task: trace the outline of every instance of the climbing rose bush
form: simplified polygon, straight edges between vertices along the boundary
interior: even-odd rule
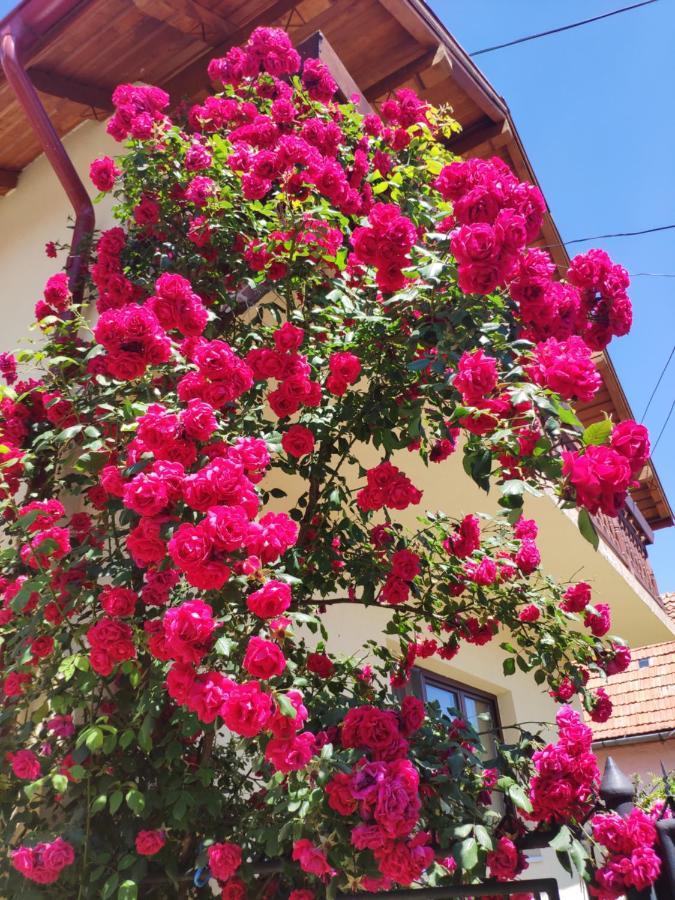
[[[86,281],[72,285],[65,272],[52,275],[34,312],[43,337],[35,350],[2,357],[0,494],[5,532],[0,583],[2,814],[7,863],[0,874],[0,894],[9,897],[188,897],[193,876],[220,884],[224,898],[289,896],[301,900],[347,891],[513,878],[527,866],[517,843],[529,829],[560,827],[578,864],[584,821],[597,803],[598,774],[587,729],[570,707],[562,707],[557,745],[523,728],[489,760],[472,725],[414,696],[414,668],[432,658],[451,660],[463,644],[499,645],[506,677],[520,669],[563,704],[576,696],[599,721],[611,712],[607,696],[585,690],[589,674],[624,670],[631,654],[610,631],[609,610],[585,584],[558,584],[541,572],[536,522],[523,517],[524,495],[551,491],[563,507],[578,508],[581,531],[593,540],[592,512],[616,515],[650,450],[646,430],[630,421],[582,427],[568,402],[591,399],[601,383],[591,355],[631,325],[626,272],[598,250],[579,256],[560,282],[547,252],[529,246],[539,233],[545,208],[539,189],[522,182],[499,159],[458,161],[445,147],[455,127],[450,117],[403,89],[366,117],[342,97],[321,61],[301,60],[282,31],[258,28],[248,42],[208,66],[217,92],[173,119],[168,95],[154,86],[120,85],[108,129],[125,152],[92,163],[92,182],[114,197],[117,226],[94,236]],[[420,464],[443,468],[455,453],[477,486],[499,492],[502,515],[449,517],[414,482]],[[596,877],[603,890],[647,883],[657,869],[647,828],[616,846],[599,818],[593,834],[612,856]],[[345,659],[329,630],[333,605],[360,630],[364,607],[379,608],[384,634]]]

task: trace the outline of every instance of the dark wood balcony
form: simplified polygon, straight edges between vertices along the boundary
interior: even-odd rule
[[[600,512],[592,517],[595,525],[601,537],[614,551],[629,570],[647,591],[660,602],[660,596],[655,576],[648,558],[647,548],[654,540],[653,531],[635,503],[629,497],[626,504],[616,519]]]

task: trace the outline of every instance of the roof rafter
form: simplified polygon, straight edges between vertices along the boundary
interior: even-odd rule
[[[112,89],[104,88],[97,85],[86,84],[60,74],[51,70],[47,70],[36,67],[32,67],[27,71],[31,81],[36,89],[42,93],[57,97],[104,111],[110,111],[114,108],[111,99]]]
[[[441,47],[436,48],[426,48],[413,59],[365,89],[364,94],[368,100],[374,101],[387,94],[415,75],[434,65],[437,56],[443,52]]]
[[[233,30],[233,26],[225,16],[202,5],[194,0],[133,0],[134,5],[143,15],[162,22],[180,32],[191,36],[200,35],[213,37],[222,39]]]
[[[18,182],[19,173],[17,170],[5,168],[0,168],[0,191],[4,193],[16,187]]]
[[[472,151],[484,144],[501,136],[507,138],[511,136],[511,130],[506,120],[494,122],[487,118],[476,126],[468,129],[449,139],[445,144],[446,148],[459,155]]]
[[[163,86],[169,93],[175,103],[179,102],[181,98],[187,96],[193,98],[205,90],[208,86],[208,77],[206,73],[206,67],[211,58],[222,56],[233,46],[246,40],[253,29],[261,25],[265,25],[283,16],[297,5],[298,0],[279,0],[253,18],[238,30],[231,33],[225,40],[209,48],[186,67],[176,74]]]

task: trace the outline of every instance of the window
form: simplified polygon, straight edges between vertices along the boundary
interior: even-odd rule
[[[451,718],[462,717],[472,726],[481,737],[482,751],[480,755],[485,761],[496,758],[496,739],[500,724],[497,703],[494,696],[417,668],[412,681],[413,692],[427,702],[438,702],[442,712]]]

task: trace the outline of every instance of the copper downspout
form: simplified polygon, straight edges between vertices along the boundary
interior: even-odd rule
[[[95,223],[94,209],[88,194],[50,119],[17,55],[14,36],[5,32],[0,41],[0,62],[8,82],[38,137],[44,152],[66,193],[75,213],[75,221],[70,251],[66,264],[71,290],[76,300],[82,299],[83,279],[89,254],[88,239],[93,231]]]

